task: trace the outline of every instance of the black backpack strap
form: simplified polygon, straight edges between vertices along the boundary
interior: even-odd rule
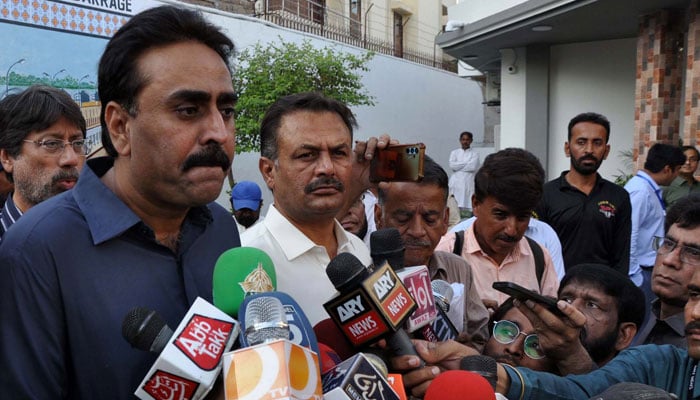
[[[541,291],[542,279],[545,264],[543,251],[540,245],[534,240],[526,236],[525,236],[527,240],[534,257],[535,263],[536,272],[537,280]]]
[[[464,230],[461,230],[456,232],[454,245],[453,249],[453,253],[457,255],[461,256],[462,249],[463,245],[465,232]]]

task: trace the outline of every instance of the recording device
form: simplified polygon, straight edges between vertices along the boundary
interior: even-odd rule
[[[373,232],[370,237],[370,252],[375,266],[381,265],[386,262],[392,267],[416,303],[416,310],[410,314],[406,322],[406,330],[411,333],[427,325],[436,318],[437,314],[431,288],[430,276],[427,266],[417,266],[405,267],[404,257],[405,249],[401,235],[396,228],[384,228]]]
[[[557,300],[555,299],[546,297],[534,291],[525,288],[513,282],[497,281],[492,284],[492,287],[497,290],[507,294],[522,302],[527,300],[531,300],[544,306],[551,312],[559,317],[567,317],[557,306]]]
[[[235,318],[245,297],[250,294],[273,291],[276,287],[276,275],[273,262],[265,252],[256,248],[248,247],[238,247],[226,251],[217,259],[213,274],[213,302],[216,307]]]
[[[268,293],[245,300],[245,307],[241,312],[245,317],[246,324],[244,328],[247,343],[261,343],[224,354],[224,383],[226,399],[302,399],[319,399],[322,395],[322,389],[318,355],[309,349],[282,338],[290,336],[282,302]]]
[[[434,379],[428,387],[424,399],[427,400],[496,400],[496,395],[490,384],[481,376],[475,373],[461,370],[450,370],[441,373]]]
[[[422,142],[414,144],[392,145],[377,151],[375,157],[371,160],[370,167],[370,182],[391,181],[420,181],[424,175],[424,168],[425,146]]]
[[[349,359],[342,362],[322,376],[324,400],[352,400],[356,399],[373,400],[399,400],[398,396],[391,387],[385,378],[386,372],[386,365],[376,356],[372,360],[370,355],[359,353]]]
[[[436,306],[436,317],[432,321],[430,325],[425,326],[418,331],[418,336],[423,339],[428,341],[435,342],[451,340],[455,340],[459,335],[459,333],[447,314],[449,310],[453,294],[453,290],[450,284],[443,280],[435,280],[431,282],[432,295],[435,301]]]
[[[161,353],[135,392],[135,396],[141,399],[167,400],[175,398],[202,399],[212,388],[221,368],[221,360],[224,353],[230,349],[238,333],[239,325],[236,321],[206,301],[198,297],[174,332],[166,324],[155,312],[139,308],[134,309],[127,314],[122,325],[122,333],[125,339],[136,348]]]
[[[317,339],[308,319],[299,305],[293,298],[286,293],[277,291],[253,294],[246,297],[240,306],[239,317],[240,321],[247,321],[248,313],[248,304],[254,300],[261,298],[273,298],[279,301],[281,304],[284,317],[284,322],[288,327],[288,335],[287,339],[294,343],[308,348],[318,354],[319,350]],[[241,347],[247,347],[254,344],[249,342],[244,332],[250,325],[246,322],[241,332],[240,343]]]
[[[325,309],[349,341],[356,347],[372,343],[386,336],[388,345],[394,355],[417,355],[409,337],[401,326],[410,313],[416,308],[416,304],[393,270],[386,263],[370,273],[355,256],[349,253],[340,253],[330,261],[325,272],[339,293],[332,299],[324,304]]]
[[[485,378],[495,392],[498,377],[497,374],[497,363],[495,359],[491,357],[482,355],[474,355],[463,357],[460,362],[460,370],[473,372]]]

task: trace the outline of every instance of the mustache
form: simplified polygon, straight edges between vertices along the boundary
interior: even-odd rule
[[[308,194],[319,188],[319,187],[330,186],[341,192],[344,192],[344,185],[341,181],[329,176],[325,176],[313,181],[304,187],[304,193]]]
[[[411,239],[407,240],[404,239],[404,245],[406,246],[419,247],[428,247],[432,246],[432,243],[428,241],[422,240],[415,240]]]
[[[583,156],[578,159],[579,161],[580,162],[586,160],[590,160],[596,162],[599,160],[594,156],[592,155],[586,155],[584,156]]]
[[[503,234],[499,235],[497,235],[496,239],[512,243],[518,242],[521,239],[514,236],[507,235]]]
[[[220,145],[216,144],[209,144],[200,152],[190,155],[184,162],[182,166],[183,173],[184,172],[196,167],[220,167],[225,173],[231,166],[231,160]]]
[[[685,333],[687,334],[692,330],[696,330],[700,329],[700,321],[696,320],[689,322],[685,327]]]
[[[79,176],[79,171],[75,168],[70,168],[68,169],[62,169],[57,172],[52,178],[52,185],[56,184],[62,180],[69,180],[67,179],[77,180]]]

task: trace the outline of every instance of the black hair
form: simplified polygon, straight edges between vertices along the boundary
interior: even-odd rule
[[[669,166],[670,168],[674,169],[685,164],[686,158],[681,148],[677,146],[674,146],[662,143],[656,143],[649,149],[646,160],[643,168],[653,173],[661,172],[665,166]]]
[[[459,137],[461,141],[461,138],[466,135],[467,136],[472,140],[473,140],[473,135],[472,133],[468,131],[463,131],[465,132],[461,132]]]
[[[673,224],[677,224],[679,228],[688,229],[693,229],[700,226],[700,194],[695,193],[683,197],[674,203],[672,207],[667,212],[664,223],[665,234]]]
[[[694,146],[686,145],[681,147],[682,151],[685,153],[685,151],[691,150],[695,152],[696,158],[700,158],[700,151]]]
[[[343,121],[350,133],[352,139],[354,130],[357,126],[356,119],[351,110],[342,102],[326,96],[319,92],[305,92],[284,96],[275,101],[266,111],[261,123],[260,132],[261,156],[272,160],[276,160],[278,156],[278,149],[277,134],[283,117],[292,113],[299,111],[322,112],[329,112],[337,114]]]
[[[139,57],[150,49],[177,43],[192,41],[200,42],[215,51],[222,59],[230,71],[230,57],[234,50],[233,42],[217,27],[206,20],[200,12],[172,6],[162,6],[146,10],[136,15],[117,31],[108,43],[99,63],[98,76],[98,90],[101,106],[102,143],[107,153],[114,158],[118,154],[112,143],[105,119],[105,111],[107,104],[111,101],[118,103],[133,116],[138,112],[137,96],[147,83],[147,77],[142,74],[138,67]]]
[[[575,125],[582,122],[588,122],[603,126],[606,132],[606,143],[608,143],[610,135],[610,123],[608,119],[604,116],[600,114],[592,112],[588,112],[579,114],[570,120],[568,127],[568,141],[571,141],[572,134],[572,130]]]

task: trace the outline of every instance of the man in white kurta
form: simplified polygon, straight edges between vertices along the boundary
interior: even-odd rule
[[[449,181],[450,193],[454,195],[457,201],[460,210],[472,211],[471,197],[474,191],[474,176],[480,165],[479,153],[470,148],[473,138],[472,133],[464,131],[460,135],[460,140],[461,148],[452,151],[449,158],[449,167],[454,172]]]

